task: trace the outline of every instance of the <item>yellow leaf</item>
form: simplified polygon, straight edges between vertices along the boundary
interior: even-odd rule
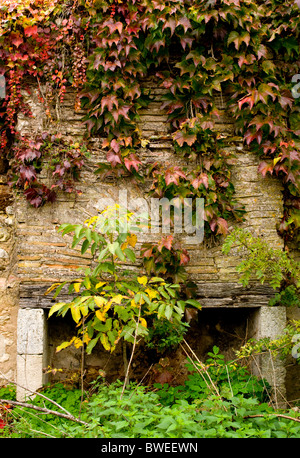
[[[123,251],[126,247],[127,249],[128,243],[129,242],[124,242],[121,246],[121,248]]]
[[[149,143],[149,140],[147,139],[141,139],[141,145],[144,149]]]
[[[103,333],[102,335],[101,333],[100,340],[102,344],[105,349],[105,350],[110,351],[111,349],[111,347],[109,343],[107,335]]]
[[[83,316],[87,316],[88,314],[89,309],[87,305],[82,305],[80,308],[80,310]]]
[[[90,337],[89,337],[87,332],[85,332],[83,336],[83,342],[86,344],[88,344],[91,339]]]
[[[94,216],[90,218],[85,221],[84,224],[87,224],[89,226],[97,221],[98,217],[99,216]]]
[[[52,306],[49,312],[48,317],[48,318],[54,313],[60,310],[62,307],[66,305],[66,303],[60,302],[61,303],[57,303]]]
[[[73,320],[77,323],[78,323],[81,317],[80,310],[80,308],[76,305],[72,304],[71,307],[71,312]]]
[[[141,325],[145,328],[147,328],[147,323],[145,319],[140,317],[140,321]]]
[[[131,302],[131,307],[136,307],[137,305],[134,299],[132,299]]]
[[[84,283],[87,289],[90,289],[91,287],[91,283],[89,278],[86,278],[84,281]]]
[[[81,282],[79,283],[80,282],[76,283],[73,284],[75,292],[79,293],[80,292]]]
[[[137,238],[136,234],[130,234],[129,236],[128,234],[126,241],[127,239],[127,241],[131,247],[135,247],[135,246],[137,242]]]
[[[277,163],[281,158],[281,156],[274,158],[273,161],[274,167]]]
[[[151,300],[154,298],[156,298],[158,294],[158,292],[152,289],[148,288],[146,288],[145,291]]]
[[[74,343],[75,348],[79,348],[83,346],[83,342],[82,341],[80,338],[77,337],[75,338],[73,343]]]
[[[97,306],[101,308],[106,302],[107,304],[107,300],[104,297],[98,296],[94,296],[94,300]]]
[[[105,282],[100,282],[96,284],[96,289],[97,289],[105,285],[107,283]]]
[[[106,319],[105,312],[101,311],[102,310],[97,310],[95,313],[96,317],[101,321],[103,322],[107,320]]]
[[[119,295],[114,296],[111,300],[110,302],[112,303],[121,304],[122,300],[124,296],[121,295],[121,294],[117,294]]]
[[[52,283],[52,287],[51,285],[44,294],[45,295],[49,294],[51,292],[59,286],[62,284],[60,283],[54,283],[53,285]]]
[[[147,284],[148,280],[146,276],[141,276],[143,277],[139,277],[137,278],[138,282],[144,286]]]
[[[74,337],[68,342],[64,342],[60,345],[56,347],[56,352],[58,352],[65,348],[66,348],[72,344],[75,338]]]

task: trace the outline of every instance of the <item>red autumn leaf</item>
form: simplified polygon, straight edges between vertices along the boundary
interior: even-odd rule
[[[165,38],[157,40],[151,45],[150,50],[151,52],[155,49],[158,53],[160,48],[165,46]]]
[[[266,173],[270,172],[268,173],[272,174],[273,172],[273,165],[271,164],[269,164],[263,161],[263,162],[260,163],[258,167],[258,172],[262,174],[265,178]]]
[[[24,28],[24,30],[25,36],[29,37],[37,35],[37,30],[38,28],[36,24],[35,26],[31,26]]]
[[[125,119],[130,120],[129,116],[128,115],[128,111],[129,111],[131,107],[128,105],[124,105],[118,109],[118,114],[123,116]]]
[[[189,49],[190,47],[191,49],[194,39],[190,37],[182,37],[180,41],[181,43],[181,45],[185,51],[186,47],[186,45],[189,45]]]
[[[162,237],[162,238],[158,244],[157,247],[160,253],[162,250],[164,246],[167,250],[171,250],[173,241],[173,237],[172,235],[168,235],[170,236]]]
[[[102,143],[102,148],[106,148],[110,146],[110,142],[107,138],[103,140]]]
[[[103,114],[104,108],[106,107],[108,111],[111,111],[114,105],[118,108],[118,100],[116,96],[114,95],[108,95],[110,96],[103,97],[101,101],[101,113],[99,114]]]
[[[258,144],[260,144],[262,140],[262,131],[260,130],[258,130],[254,133],[249,130],[245,133],[244,138],[246,141],[247,145],[249,145],[252,141],[256,140]]]
[[[143,257],[150,258],[152,255],[153,247],[146,249],[144,249],[144,252],[142,249],[142,253]]]
[[[23,38],[21,37],[19,33],[12,32],[10,35],[11,42],[18,48],[23,42]]]
[[[166,20],[162,28],[163,32],[166,28],[170,28],[171,33],[171,37],[173,35],[176,27],[176,22],[174,18],[170,17],[167,21]]]
[[[139,160],[135,154],[130,154],[129,158],[127,157],[125,157],[124,162],[126,167],[130,172],[133,167],[138,173],[139,168],[139,165],[141,165],[141,161]]]
[[[276,99],[276,96],[273,91],[271,86],[273,86],[273,85],[272,83],[264,84],[266,83],[261,83],[258,87],[257,91],[259,99],[265,103],[267,103],[268,99],[268,96],[272,96],[271,97],[273,101]],[[276,87],[276,85],[274,85],[274,87]]]
[[[217,224],[218,228],[217,233],[218,234],[226,235],[228,231],[228,225],[227,221],[223,218],[219,217],[217,220]]]
[[[252,110],[254,103],[254,97],[253,95],[249,95],[245,97],[244,97],[238,102],[239,110],[241,110],[243,105],[247,102]]]
[[[120,149],[120,145],[118,141],[115,139],[113,139],[110,144],[111,147],[115,153],[119,153]]]
[[[6,425],[5,421],[2,419],[0,419],[0,429],[4,429],[4,428]]]
[[[290,181],[294,184],[296,184],[296,179],[293,173],[291,172],[290,171],[286,177],[285,177],[284,181],[286,182]]]
[[[117,164],[121,164],[122,162],[122,161],[119,154],[116,154],[113,150],[109,150],[107,154],[107,159],[114,168]]]
[[[192,28],[191,24],[189,20],[186,16],[182,16],[178,21],[178,25],[182,25],[186,34],[187,30]]]
[[[244,54],[240,56],[238,62],[239,67],[241,68],[243,64],[249,65],[255,62],[256,59],[254,55],[253,54],[249,54],[245,56]]]
[[[178,145],[182,147],[184,143],[186,143],[190,146],[192,146],[195,142],[197,138],[196,134],[190,134],[185,132],[181,130],[178,130],[175,134],[173,138],[178,144]]]
[[[46,189],[46,187],[38,187],[34,188],[33,187],[25,190],[24,194],[26,198],[30,203],[33,207],[37,208],[41,206],[43,202],[43,200],[44,188]]]
[[[180,265],[184,265],[188,264],[189,260],[190,262],[190,257],[187,251],[188,250],[183,250],[180,254]]]
[[[202,173],[194,179],[191,184],[197,190],[202,183],[207,190],[208,187],[208,175],[206,173]]]
[[[129,98],[132,100],[137,97],[137,98],[141,96],[141,91],[138,84],[127,89],[125,87],[124,90],[124,94]]]
[[[29,181],[34,181],[36,178],[36,172],[35,168],[31,165],[30,166],[26,166],[22,165],[20,168],[20,174],[22,179]]]
[[[261,57],[265,57],[266,58],[268,54],[268,50],[267,50],[266,46],[261,44],[257,53],[258,59],[258,61]]]
[[[63,176],[66,170],[65,167],[64,167],[59,164],[55,166],[57,167],[56,168],[54,172],[53,173],[53,177],[56,174],[60,176]]]
[[[103,29],[107,26],[109,29],[110,34],[114,33],[117,29],[120,35],[121,35],[123,29],[123,25],[122,22],[119,21],[115,22],[111,19],[110,19],[106,21],[102,24],[102,29]]]
[[[85,125],[86,123],[89,133],[90,134],[93,127],[95,126],[96,122],[95,120],[91,118],[92,119],[89,119],[85,121],[84,122]]]
[[[300,156],[299,151],[295,150],[292,150],[285,153],[283,153],[282,158],[287,158],[291,161],[295,161],[300,162]]]
[[[263,150],[264,154],[268,154],[268,153],[272,154],[276,151],[277,147],[277,145],[275,144],[271,144],[271,142],[269,141],[267,141],[262,144],[263,148]]]
[[[212,231],[213,233],[215,230],[217,225],[217,221],[214,219],[212,219],[209,224],[210,224],[210,228]]]
[[[170,185],[172,183],[179,185],[179,179],[182,178],[186,178],[186,176],[184,172],[178,167],[173,167],[171,168],[166,170],[165,175],[165,181],[167,185]]]
[[[293,100],[294,100],[292,96],[291,95],[290,91],[285,91],[287,90],[283,91],[279,97],[279,102],[283,109],[284,108],[288,106],[291,108],[293,104]]]

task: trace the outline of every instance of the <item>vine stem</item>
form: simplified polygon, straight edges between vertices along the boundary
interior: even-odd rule
[[[140,303],[139,310],[138,319],[137,319],[135,332],[134,337],[133,347],[132,350],[129,362],[128,363],[127,369],[124,382],[120,399],[122,399],[128,379],[130,369],[134,354],[137,341],[137,337],[139,321],[141,313],[141,305]]]

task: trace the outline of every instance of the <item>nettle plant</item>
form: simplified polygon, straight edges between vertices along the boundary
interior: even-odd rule
[[[62,343],[58,348],[58,351],[73,344],[78,348],[85,346],[86,352],[90,353],[99,340],[107,351],[113,352],[121,339],[131,343],[148,335],[149,327],[154,319],[170,322],[174,329],[181,324],[186,306],[201,308],[200,304],[193,299],[182,300],[179,295],[179,285],[165,282],[161,277],[137,276],[127,269],[136,261],[135,245],[138,240],[135,232],[138,228],[133,214],[116,206],[120,216],[116,217],[116,207],[108,207],[98,216],[90,218],[83,224],[62,224],[58,230],[64,235],[73,233],[72,248],[81,243],[82,255],[89,249],[93,259],[93,267],[85,269],[84,276],[71,282],[64,282],[52,285],[48,292],[55,290],[54,298],[69,283],[69,292],[73,298],[68,302],[59,302],[52,306],[49,313],[49,317],[55,313],[61,316],[65,316],[67,312],[71,312],[72,317],[79,331],[70,341]]]

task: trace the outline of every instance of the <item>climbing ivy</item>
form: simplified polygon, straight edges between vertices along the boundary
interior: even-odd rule
[[[108,162],[98,170],[109,168],[119,176],[130,173],[135,179],[153,178],[152,191],[162,196],[205,197],[206,230],[216,235],[227,233],[229,218],[242,218],[242,212],[235,201],[231,173],[232,160],[225,147],[233,138],[219,131],[216,122],[221,113],[216,104],[216,98],[220,97],[235,122],[235,136],[261,160],[257,171],[264,176],[269,174],[278,176],[283,182],[284,214],[277,227],[286,242],[299,239],[300,225],[300,167],[299,144],[300,98],[293,79],[299,72],[299,7],[294,0],[271,0],[254,2],[250,0],[38,0],[14,1],[0,0],[0,73],[6,77],[6,97],[1,101],[0,114],[1,149],[2,157],[11,161],[15,185],[24,189],[28,201],[36,207],[54,199],[56,189],[73,190],[68,184],[70,168],[77,173],[83,164],[81,155],[78,163],[71,146],[71,167],[66,167],[64,154],[60,155],[52,176],[62,179],[48,187],[38,180],[41,147],[31,154],[27,148],[28,140],[20,138],[16,129],[17,113],[31,114],[22,92],[29,78],[36,81],[52,132],[59,136],[59,104],[63,101],[67,87],[72,86],[76,93],[75,110],[84,108],[87,137],[99,136]],[[154,76],[166,92],[162,108],[168,112],[175,152],[195,164],[192,172],[175,167],[166,169],[158,162],[145,174],[140,149],[146,145],[137,126],[140,108],[147,105],[152,96],[141,87],[141,81],[148,75]]]

